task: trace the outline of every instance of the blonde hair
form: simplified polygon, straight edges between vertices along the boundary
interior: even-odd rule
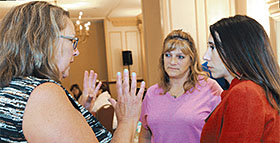
[[[16,7],[9,11],[2,21],[0,27],[0,86],[3,87],[8,85],[12,79],[16,77],[33,76],[40,78],[47,78],[55,80],[59,82],[59,72],[58,68],[56,64],[55,53],[58,51],[56,46],[60,35],[60,31],[66,27],[66,18],[69,17],[69,13],[61,8],[53,5],[46,2],[40,1],[35,1],[20,5]]]
[[[190,56],[191,64],[189,68],[189,75],[185,82],[183,86],[185,91],[185,92],[190,90],[191,88],[195,87],[196,83],[198,83],[198,75],[202,75],[206,81],[207,77],[207,76],[206,72],[202,71],[201,65],[200,65],[198,53],[193,39],[192,38],[189,34],[184,32],[181,30],[173,30],[172,32],[168,34],[164,41],[162,53],[160,59],[160,63],[161,79],[158,86],[164,89],[164,94],[169,91],[171,87],[170,84],[170,80],[168,75],[165,70],[164,65],[164,54],[167,52],[174,51],[172,50],[180,49],[185,55],[189,55]],[[191,92],[194,90],[190,91]]]

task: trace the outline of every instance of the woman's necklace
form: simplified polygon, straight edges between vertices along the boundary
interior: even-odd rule
[[[183,89],[181,91],[180,89],[178,93],[178,91],[176,92],[172,92],[170,89],[169,93],[172,97],[176,98],[184,94],[185,92],[185,90]]]

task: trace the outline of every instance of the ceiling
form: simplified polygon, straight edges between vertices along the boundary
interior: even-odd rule
[[[79,12],[82,11],[83,13],[82,19],[87,20],[100,20],[105,18],[120,17],[133,17],[138,15],[142,13],[141,6],[141,0],[78,0],[44,0],[54,4],[56,3],[59,7],[60,6],[69,11],[72,19],[75,20],[79,16]],[[0,21],[10,9],[15,6],[26,2],[31,0],[0,0]]]

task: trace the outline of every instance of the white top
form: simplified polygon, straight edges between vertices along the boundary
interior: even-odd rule
[[[111,105],[111,103],[107,100],[111,98],[111,95],[106,91],[102,93],[97,97],[97,98],[94,104],[93,111],[93,112],[97,112],[97,110],[101,108],[103,106],[108,104]],[[114,113],[113,120],[113,124],[112,126],[114,126],[111,128],[116,129],[117,127],[117,120],[115,112]]]

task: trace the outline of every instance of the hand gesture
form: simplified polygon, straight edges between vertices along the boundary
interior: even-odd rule
[[[140,116],[142,100],[143,95],[145,86],[145,82],[142,82],[141,85],[140,89],[137,95],[136,94],[137,83],[136,80],[136,73],[132,73],[131,87],[129,84],[129,74],[127,69],[125,69],[123,75],[123,80],[122,82],[122,77],[120,72],[117,73],[117,95],[118,93],[117,103],[113,98],[109,99],[109,100],[114,108],[117,116],[118,122],[127,121],[127,120],[132,121],[138,121]]]
[[[95,86],[96,84],[97,74],[92,70],[90,70],[90,74],[88,76],[88,71],[85,71],[84,75],[83,88],[83,92],[80,98],[79,99],[80,104],[84,106],[89,112],[93,113],[93,109],[94,103],[100,87],[102,83],[100,81],[97,86]]]

